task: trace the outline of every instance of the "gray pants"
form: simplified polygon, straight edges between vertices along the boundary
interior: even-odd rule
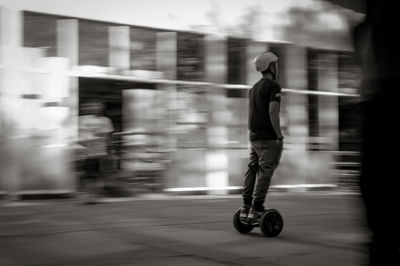
[[[269,188],[272,176],[280,161],[283,149],[282,141],[272,140],[255,140],[251,142],[250,158],[244,181],[244,188],[242,196],[245,205],[253,205],[257,208],[262,208],[264,202]]]

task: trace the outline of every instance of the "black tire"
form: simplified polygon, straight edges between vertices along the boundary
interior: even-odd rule
[[[281,232],[284,224],[283,219],[280,213],[275,209],[270,209],[265,212],[265,214],[261,217],[260,222],[260,228],[263,234],[268,237],[274,237],[278,236]]]
[[[240,214],[240,209],[234,214],[233,219],[233,224],[236,230],[241,233],[244,234],[251,232],[253,230],[254,226],[242,223],[239,216]]]

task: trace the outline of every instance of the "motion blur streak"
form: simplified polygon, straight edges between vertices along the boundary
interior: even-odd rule
[[[348,210],[337,210],[341,195],[357,194],[360,163],[360,132],[359,87],[361,72],[352,46],[351,29],[364,18],[363,10],[353,1],[292,0],[250,1],[192,1],[190,6],[179,0],[117,1],[93,0],[78,1],[24,0],[0,0],[0,199],[8,208],[3,217],[6,224],[0,224],[0,237],[11,238],[1,247],[15,251],[13,244],[31,234],[63,234],[64,230],[84,230],[77,237],[89,245],[112,241],[104,247],[104,255],[115,241],[92,232],[110,231],[108,217],[113,217],[117,228],[124,227],[115,237],[121,239],[129,236],[127,223],[136,228],[148,225],[152,229],[137,237],[140,241],[132,243],[134,249],[141,250],[147,237],[155,241],[188,241],[184,236],[199,238],[204,245],[216,238],[231,239],[227,249],[209,259],[203,254],[196,254],[200,266],[205,261],[217,265],[236,252],[239,239],[228,237],[231,217],[238,206],[249,150],[247,94],[252,84],[260,78],[252,62],[255,56],[269,49],[279,57],[279,82],[282,86],[281,118],[284,146],[281,163],[272,180],[272,203],[276,203],[288,224],[288,231],[274,245],[282,245],[273,256],[277,263],[289,250],[301,258],[306,245],[316,246],[324,242],[323,251],[333,258],[351,244],[364,241],[364,229],[353,216],[344,222],[352,223],[348,229],[339,219],[349,214]],[[325,215],[333,219],[340,232],[329,223],[326,229],[311,221],[308,228],[315,228],[314,237],[306,244],[301,236],[289,239],[295,228],[306,231],[303,212],[313,217],[312,208],[318,211],[322,222]],[[95,202],[82,200],[85,188],[93,179],[96,184],[92,189],[100,203],[129,198],[129,202],[77,207],[75,202]],[[82,252],[81,266],[105,263],[95,249]],[[320,207],[317,193],[314,201],[300,191],[323,190],[333,193],[322,197],[328,208]],[[183,245],[181,250],[168,250],[159,246],[155,249],[171,262],[170,256],[185,254]],[[130,259],[123,244],[116,243],[114,252],[121,252],[120,266]],[[201,200],[187,200],[182,194],[209,195]],[[31,245],[39,252],[46,245],[27,241],[22,250]],[[61,198],[66,201],[23,201],[31,198]],[[21,225],[42,224],[47,227],[24,231]],[[245,265],[243,258],[256,255],[242,250],[238,264]],[[15,265],[10,257],[0,258],[0,265]],[[344,196],[356,210],[358,205],[357,198]],[[146,213],[143,217],[122,215],[131,211]],[[184,264],[197,260],[184,256],[176,261]],[[171,240],[169,230],[182,233],[177,239]],[[21,210],[23,218],[15,220],[12,211]],[[280,195],[281,191],[295,191],[296,197]],[[354,240],[345,233],[355,228],[357,232]],[[54,265],[53,260],[39,261],[39,265]],[[170,228],[164,225],[182,222],[180,226]],[[160,212],[160,220],[155,222],[153,214]],[[213,237],[206,229],[220,233]],[[243,238],[261,244],[260,239]],[[58,211],[66,211],[65,216],[57,216]],[[346,264],[351,256],[348,252],[344,259]],[[86,257],[90,252],[98,261]],[[93,215],[95,221],[84,215]],[[88,213],[78,208],[88,208]]]

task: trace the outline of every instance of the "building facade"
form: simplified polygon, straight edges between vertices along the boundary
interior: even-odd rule
[[[356,172],[347,171],[341,176],[337,171],[341,154],[357,154],[357,136],[356,113],[358,72],[351,51],[326,50],[319,47],[306,47],[284,42],[263,42],[231,36],[142,27],[94,20],[2,8],[1,81],[1,106],[2,170],[0,191],[21,193],[39,191],[70,192],[76,191],[76,175],[73,164],[78,132],[79,106],[92,98],[102,99],[106,104],[106,114],[114,122],[117,152],[115,169],[148,184],[153,189],[174,192],[190,190],[221,194],[240,188],[248,157],[247,108],[247,91],[259,77],[252,64],[252,58],[266,50],[274,51],[280,58],[280,82],[284,90],[282,117],[285,146],[282,162],[273,180],[275,187],[306,186],[337,186],[351,181]]]

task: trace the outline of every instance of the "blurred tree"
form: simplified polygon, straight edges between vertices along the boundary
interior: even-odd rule
[[[206,12],[206,16],[208,20],[205,24],[201,25],[191,25],[190,28],[194,30],[213,32],[217,33],[228,34],[240,38],[250,38],[257,37],[263,30],[263,21],[266,19],[261,17],[265,14],[260,5],[252,5],[245,8],[242,14],[237,21],[233,23],[229,23],[221,19],[223,14],[223,13],[219,5],[216,3],[211,5],[210,9]]]
[[[238,25],[235,25],[231,27],[231,31],[235,32],[237,33],[243,37],[255,37],[261,32],[262,28],[262,22],[261,17],[263,12],[261,7],[257,5],[253,5],[255,6],[250,6],[246,8],[238,23]]]
[[[323,2],[318,2],[319,4],[314,5],[311,7],[304,7],[296,6],[291,8],[281,15],[289,18],[289,23],[282,26],[281,33],[281,37],[282,39],[302,45],[309,45],[314,46],[315,44],[327,46],[331,48],[351,47],[349,30],[352,23],[360,17],[355,12],[348,10]]]

